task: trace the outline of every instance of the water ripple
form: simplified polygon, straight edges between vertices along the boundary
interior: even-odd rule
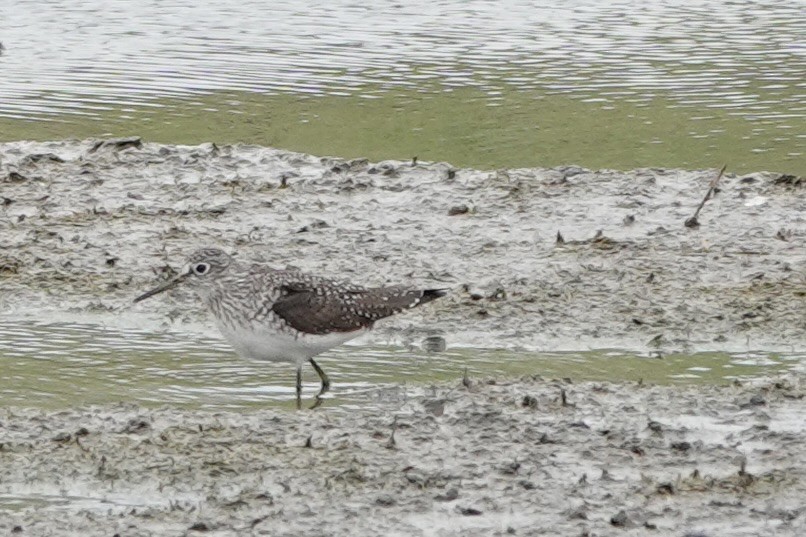
[[[168,96],[188,98],[201,93],[222,90],[316,94],[362,94],[367,87],[381,85],[386,91],[406,87],[441,86],[543,88],[585,97],[606,87],[637,94],[638,99],[651,99],[659,90],[682,102],[696,97],[712,106],[744,110],[757,103],[755,84],[765,81],[764,91],[782,95],[779,111],[801,100],[806,61],[806,22],[801,1],[767,0],[752,3],[687,1],[662,3],[629,1],[577,0],[554,6],[518,0],[384,3],[370,8],[350,1],[282,0],[271,5],[255,0],[208,3],[189,2],[153,3],[148,6],[128,0],[92,0],[63,4],[20,0],[16,9],[4,11],[2,40],[6,49],[0,58],[0,116],[35,117],[59,114],[88,114],[94,117],[114,106],[129,106]],[[724,88],[736,88],[732,95],[718,94]],[[748,116],[753,121],[770,117]]]
[[[181,333],[154,333],[149,331],[110,329],[94,325],[42,323],[0,320],[0,406],[59,408],[78,405],[132,402],[153,406],[166,404],[217,409],[275,405],[291,406],[294,398],[294,369],[292,364],[261,363],[239,359],[222,340]],[[407,384],[420,385],[441,381],[459,382],[466,369],[471,378],[500,377],[541,374],[550,377],[609,380],[643,379],[648,382],[722,382],[732,379],[769,374],[802,366],[806,355],[753,352],[736,354],[706,353],[695,355],[670,355],[661,360],[615,350],[558,353],[462,348],[436,354],[399,347],[370,347],[357,345],[340,347],[322,355],[319,361],[333,379],[334,404],[355,404],[382,397],[405,397]],[[318,388],[318,378],[306,367],[305,395],[310,398]]]

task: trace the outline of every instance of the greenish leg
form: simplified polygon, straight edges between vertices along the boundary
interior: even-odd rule
[[[330,388],[330,379],[320,366],[311,358],[309,361],[319,376],[322,382],[321,387],[319,392],[316,396],[316,400],[311,409],[316,408],[322,404],[322,397]]]
[[[300,410],[302,405],[301,404],[302,382],[302,367],[300,364],[297,369],[296,376],[296,404],[297,410]]]

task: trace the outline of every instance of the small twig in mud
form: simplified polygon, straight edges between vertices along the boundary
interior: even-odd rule
[[[575,407],[576,405],[568,401],[567,393],[565,389],[561,387],[561,403],[563,407]]]
[[[250,523],[250,528],[254,528],[257,525],[270,517],[270,515],[267,515],[262,517],[256,518]]]
[[[468,369],[466,366],[464,369],[462,381],[463,386],[468,389],[472,386],[472,384],[468,376]]]
[[[395,431],[396,431],[397,418],[395,415],[391,428],[391,433],[388,441],[386,445],[387,449],[396,449]]]
[[[691,217],[684,222],[684,226],[691,228],[699,227],[699,223],[697,218],[704,205],[712,196],[715,192],[718,183],[725,171],[728,164],[724,164],[715,179],[710,182],[709,187],[704,198]]]
[[[752,474],[746,471],[747,459],[743,458],[740,464],[740,468],[738,474],[740,481],[740,486],[747,487],[753,484],[756,479]]]
[[[97,473],[98,476],[102,476],[104,473],[107,460],[105,456],[106,455],[102,455],[100,461]]]

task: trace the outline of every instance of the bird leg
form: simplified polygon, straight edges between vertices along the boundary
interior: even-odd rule
[[[312,358],[309,361],[319,376],[321,380],[321,387],[319,392],[316,396],[316,400],[311,409],[316,408],[322,404],[322,397],[330,388],[330,380],[326,373],[322,369]]]
[[[301,404],[302,382],[302,365],[299,365],[297,369],[296,376],[296,404],[297,410],[300,410],[302,405]]]
[[[320,378],[322,383],[320,391],[317,395],[317,397],[321,396],[327,392],[330,388],[330,380],[328,376],[316,362],[311,358],[310,361],[311,365],[313,366]]]

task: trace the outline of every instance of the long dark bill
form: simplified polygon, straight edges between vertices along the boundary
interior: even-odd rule
[[[150,297],[170,289],[174,287],[185,279],[189,276],[189,272],[183,272],[175,277],[164,284],[149,291],[139,296],[133,300],[133,303],[137,303]]]

